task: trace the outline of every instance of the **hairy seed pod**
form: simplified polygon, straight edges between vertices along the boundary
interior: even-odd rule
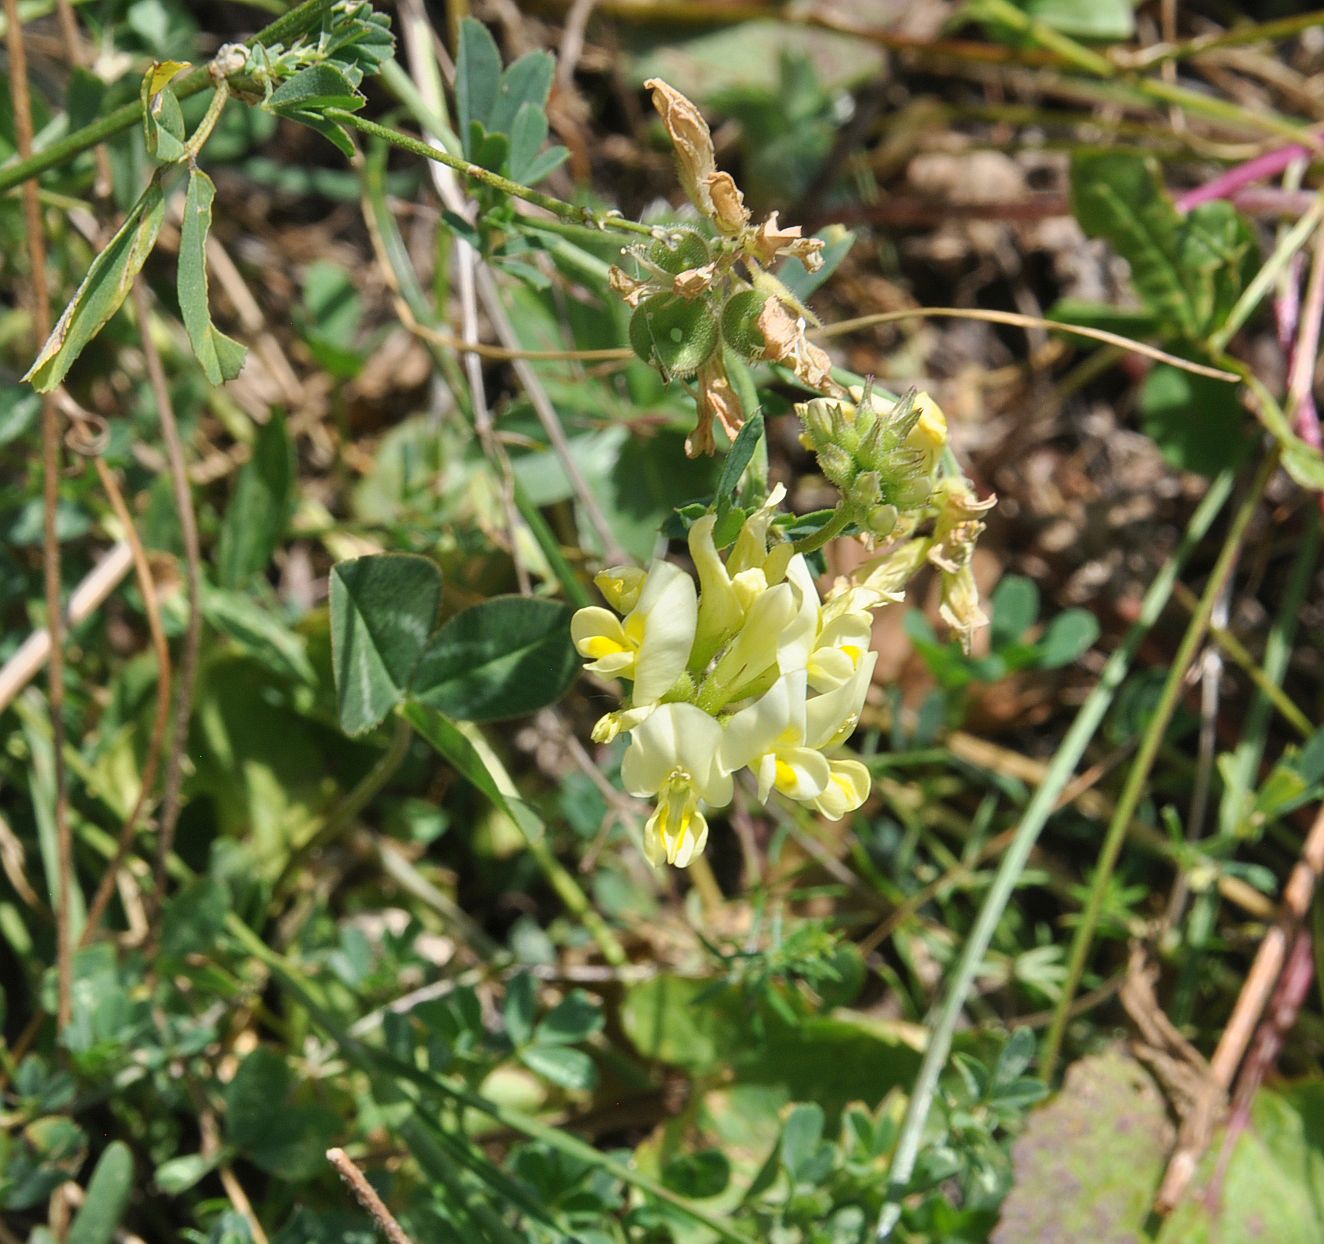
[[[767,348],[767,341],[758,323],[768,296],[754,289],[738,291],[726,303],[721,314],[721,329],[723,341],[745,359],[755,361],[763,358]]]
[[[667,237],[655,240],[647,249],[647,258],[652,265],[673,276],[692,269],[701,267],[710,262],[711,257],[707,243],[699,233],[691,229],[681,229],[670,233]]]
[[[669,375],[684,379],[692,377],[713,352],[718,343],[718,326],[715,318],[703,302],[688,300],[672,294],[659,294],[646,300],[635,310],[629,325],[630,344],[639,357]]]

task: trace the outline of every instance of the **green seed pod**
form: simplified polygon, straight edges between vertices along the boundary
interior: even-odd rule
[[[721,331],[724,342],[743,357],[751,361],[762,359],[767,347],[766,339],[759,325],[759,319],[768,297],[758,290],[750,289],[737,292],[726,303],[721,314]]]
[[[711,257],[707,243],[703,237],[694,230],[686,229],[676,231],[665,238],[656,240],[647,248],[647,260],[659,269],[673,276],[708,263]]]
[[[816,456],[820,467],[825,477],[839,489],[846,489],[855,474],[855,462],[849,453],[833,443],[829,443],[818,448]]]
[[[693,376],[718,345],[718,326],[715,318],[702,301],[688,300],[672,294],[658,294],[644,301],[635,311],[629,325],[630,344],[639,357],[669,375],[684,379]]]

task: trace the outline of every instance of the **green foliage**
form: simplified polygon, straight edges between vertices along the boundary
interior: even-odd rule
[[[132,1153],[124,1143],[114,1140],[105,1148],[97,1162],[87,1187],[84,1202],[70,1226],[66,1239],[69,1244],[110,1244],[128,1204],[133,1187],[134,1167]]]
[[[1108,240],[1129,263],[1136,288],[1149,312],[1172,338],[1199,344],[1221,325],[1252,274],[1258,258],[1256,245],[1247,223],[1230,204],[1220,201],[1204,204],[1181,216],[1164,189],[1153,162],[1118,154],[1077,155],[1072,162],[1072,208],[1083,229],[1090,235]]]
[[[198,168],[190,170],[181,230],[178,275],[178,294],[181,313],[194,352],[209,382],[218,385],[237,376],[242,369],[246,354],[245,347],[217,330],[211,320],[209,307],[205,249],[207,236],[211,226],[215,188],[210,178]]]
[[[577,673],[578,658],[568,638],[571,609],[556,602],[513,597],[495,597],[458,614],[439,629],[421,655],[410,685],[411,694],[420,702],[461,720],[488,721],[524,715],[560,699]]]
[[[282,541],[296,502],[296,472],[295,453],[283,415],[274,411],[265,425],[258,429],[250,459],[239,472],[234,491],[222,523],[217,548],[217,580],[223,588],[242,588],[266,569],[274,552]]]
[[[39,392],[50,392],[62,382],[81,352],[118,310],[155,245],[165,215],[166,188],[158,172],[132,208],[109,244],[100,252],[49,337],[24,377]]]
[[[330,602],[333,664],[342,727],[350,734],[360,734],[380,724],[391,710],[403,700],[432,634],[441,600],[442,576],[436,565],[423,558],[403,555],[365,557],[338,564],[332,572]]]
[[[869,42],[773,17],[680,36],[600,13],[614,53],[609,84],[589,55],[558,125],[584,145],[596,179],[549,216],[483,184],[472,222],[437,212],[417,140],[408,161],[345,114],[379,116],[530,188],[567,159],[548,139],[554,60],[538,49],[505,66],[495,38],[471,18],[460,23],[454,101],[432,108],[427,38],[395,53],[388,20],[358,0],[299,7],[299,22],[245,50],[213,115],[210,72],[165,59],[224,43],[179,0],[75,5],[98,69],[32,75],[39,155],[127,104],[130,118],[101,144],[122,218],[109,219],[91,145],[42,168],[51,293],[69,306],[29,379],[111,419],[102,459],[119,477],[148,550],[154,594],[128,575],[65,636],[64,751],[75,937],[147,775],[160,679],[147,603],[157,604],[176,654],[190,603],[139,333],[157,342],[190,462],[203,551],[199,675],[189,725],[168,743],[100,929],[73,958],[72,1016],[58,1033],[56,741],[39,689],[18,699],[0,750],[0,1079],[0,1208],[7,1230],[36,1244],[106,1244],[119,1233],[242,1244],[366,1244],[380,1233],[325,1166],[326,1147],[343,1144],[415,1241],[865,1244],[892,1205],[898,1241],[1310,1238],[1322,1183],[1318,1013],[1311,998],[1281,1055],[1285,1080],[1260,1093],[1217,1189],[1217,1139],[1189,1200],[1164,1224],[1148,1219],[1168,1116],[1145,1072],[1107,1051],[1120,1012],[1108,1000],[1072,1021],[1071,1043],[1087,1053],[1046,1106],[1023,1016],[1070,994],[1062,935],[1098,897],[1103,947],[1085,963],[1084,988],[1109,984],[1125,939],[1162,909],[1178,872],[1194,901],[1162,942],[1164,1005],[1195,1044],[1212,1049],[1262,918],[1246,887],[1273,903],[1299,849],[1299,817],[1324,796],[1324,731],[1309,736],[1311,655],[1292,656],[1273,602],[1303,509],[1275,484],[1274,530],[1241,563],[1229,617],[1301,740],[1241,709],[1260,684],[1233,672],[1216,723],[1237,736],[1212,771],[1191,743],[1195,711],[1178,713],[1116,869],[1099,862],[1097,814],[1153,719],[1169,630],[1114,670],[1118,707],[1089,757],[1100,789],[1059,812],[1037,855],[998,890],[1006,837],[1037,815],[1027,772],[1072,742],[1070,699],[1096,668],[1035,682],[1037,718],[997,717],[998,744],[983,761],[940,731],[986,705],[973,689],[1072,665],[1130,601],[1044,616],[1036,583],[1007,573],[991,600],[987,655],[969,658],[911,612],[906,626],[939,690],[913,713],[899,685],[871,693],[860,737],[877,794],[849,820],[831,822],[741,788],[729,817],[712,809],[711,871],[651,872],[638,856],[641,807],[620,795],[621,742],[589,748],[590,723],[617,703],[601,680],[579,680],[566,625],[612,542],[641,564],[709,512],[724,550],[779,480],[803,509],[827,504],[788,414],[796,385],[766,365],[758,320],[772,282],[624,306],[607,281],[627,227],[642,271],[660,282],[731,256],[731,241],[651,208],[645,228],[602,209],[668,194],[663,159],[597,143],[625,84],[658,74],[705,95],[719,150],[755,209],[860,222],[822,228],[823,269],[773,257],[759,265],[825,320],[870,312],[877,288],[939,302],[959,241],[935,265],[891,171],[934,139],[984,143],[985,107],[1015,156],[1020,115],[935,61],[910,101],[905,64],[887,78],[886,127],[867,124],[882,53]],[[1176,353],[1225,365],[1267,347],[1245,296],[1265,226],[1215,202],[1182,217],[1162,187],[1202,173],[1113,152],[1074,157],[1073,202],[1083,225],[1130,263],[1141,307],[1057,304],[1058,317],[1161,340]],[[1218,477],[1258,451],[1232,387],[1160,363],[1144,377],[1068,378],[1138,418],[1173,466]],[[42,622],[37,392],[0,380],[0,581],[5,661]],[[124,536],[92,471],[64,470],[56,516],[66,597]],[[838,366],[982,382],[970,340],[925,332],[831,345]],[[956,1035],[907,1176],[894,1187],[923,1058],[942,1035],[933,1011],[997,895],[1009,896],[951,1016]],[[1130,39],[1134,15],[1123,0],[1023,0],[1016,10],[1056,34],[1052,73],[1079,88],[1080,39]],[[1144,517],[1116,531],[1090,521],[1088,559],[1130,584],[1181,519],[1185,492],[1164,479]],[[206,259],[213,228],[268,321],[263,349],[237,385],[245,351],[214,322]],[[716,458],[686,459],[697,373],[721,365],[742,401],[745,425]],[[1131,103],[1122,129],[1099,110],[1090,125],[1138,147],[1205,139]],[[1297,481],[1320,483],[1320,458],[1269,404],[1260,413]],[[0,264],[26,289],[20,196],[0,193]],[[180,814],[161,895],[153,866],[171,757],[179,758]],[[1032,77],[1034,33],[989,19],[998,58]],[[30,359],[26,310],[0,312],[5,376]],[[1098,139],[1050,102],[1031,121],[1063,146]],[[812,543],[837,513],[826,508],[775,519],[776,535]],[[993,443],[1005,417],[992,397],[977,437],[952,403],[952,445]],[[136,278],[163,291],[146,326],[116,315]],[[183,190],[177,274],[155,246],[176,189]],[[1100,89],[1135,100],[1161,79],[1140,61]],[[479,249],[479,314],[469,310],[456,238]],[[0,105],[0,178],[21,167],[9,105]],[[1064,419],[1035,453],[1081,439],[1091,471],[1090,426]],[[485,357],[473,390],[469,333],[533,358]],[[1203,781],[1224,802],[1215,830],[1187,811]],[[1102,516],[1127,483],[1090,475]],[[1020,463],[998,459],[996,482],[1016,500]],[[1017,292],[1044,293],[1037,259],[1019,270]],[[1004,564],[1034,569],[1038,552],[1007,544]],[[1042,516],[1006,507],[1018,538]]]
[[[1040,599],[1038,588],[1031,579],[1009,574],[1001,579],[990,600],[990,652],[980,658],[965,654],[956,641],[941,642],[925,617],[916,611],[906,615],[906,632],[944,692],[955,697],[977,683],[993,683],[1022,670],[1052,670],[1075,663],[1099,639],[1099,626],[1092,613],[1075,607],[1057,614],[1046,626],[1039,628]]]

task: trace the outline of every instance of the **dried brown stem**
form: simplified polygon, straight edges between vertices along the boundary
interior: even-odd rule
[[[167,883],[166,866],[173,847],[174,834],[180,812],[183,775],[201,637],[201,551],[183,447],[161,359],[151,334],[149,298],[145,286],[139,281],[133,287],[134,306],[151,388],[158,412],[184,548],[189,610],[177,671],[173,734],[166,762],[155,873],[155,888],[149,904],[149,943],[155,940],[157,919]]]
[[[327,1159],[349,1187],[362,1208],[370,1215],[391,1244],[412,1244],[409,1237],[387,1208],[361,1171],[341,1148],[331,1148],[326,1153]]]
[[[1289,951],[1309,911],[1316,886],[1324,871],[1324,809],[1322,805],[1306,837],[1300,857],[1285,886],[1277,918],[1264,937],[1212,1059],[1207,1089],[1193,1117],[1196,1125],[1183,1128],[1183,1139],[1172,1156],[1158,1199],[1161,1212],[1174,1206],[1184,1193],[1211,1131],[1210,1121],[1222,1106],[1283,970]]]
[[[53,736],[55,791],[54,817],[57,837],[59,876],[57,911],[58,1023],[62,1030],[71,1016],[72,972],[72,945],[69,897],[73,882],[73,853],[66,798],[63,653],[60,546],[56,529],[61,463],[61,437],[58,410],[53,398],[47,395],[42,402],[43,537],[44,593],[51,645],[48,672],[49,697]],[[25,160],[32,155],[33,131],[25,43],[16,0],[4,0],[8,27],[9,74],[19,160]],[[34,335],[38,346],[49,334],[51,322],[43,225],[36,180],[25,182],[23,193],[28,252],[32,278]]]
[[[122,826],[114,855],[107,866],[89,909],[80,945],[85,945],[95,933],[113,894],[119,870],[128,852],[144,809],[152,797],[169,722],[172,684],[172,667],[153,575],[134,521],[115,475],[100,458],[95,464],[101,481],[131,549],[137,581],[142,594],[153,648],[158,665],[157,704],[147,753],[142,770],[139,795]]]

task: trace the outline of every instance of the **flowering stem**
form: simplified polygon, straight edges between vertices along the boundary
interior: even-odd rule
[[[991,940],[1028,861],[1031,850],[1126,675],[1136,650],[1165,607],[1183,564],[1210,527],[1232,491],[1235,475],[1228,469],[1216,477],[1191,520],[1179,547],[1157,574],[1143,600],[1138,618],[1107,662],[1098,681],[1067,732],[1042,783],[1028,805],[949,980],[947,990],[931,1027],[931,1034],[912,1092],[889,1172],[889,1185],[878,1223],[876,1240],[888,1241],[900,1218],[902,1198],[907,1194],[941,1074],[945,1066],[956,1027]]]
[[[0,194],[63,163],[142,121],[142,102],[136,99],[72,133],[44,150],[0,169]],[[306,0],[259,32],[244,45],[250,48],[286,42],[308,30],[333,6],[336,0]],[[181,102],[214,84],[208,66],[202,65],[171,86],[172,91]]]
[[[850,516],[844,507],[839,507],[830,519],[818,530],[794,542],[793,547],[796,553],[805,554],[816,551],[841,534],[849,524]]]

